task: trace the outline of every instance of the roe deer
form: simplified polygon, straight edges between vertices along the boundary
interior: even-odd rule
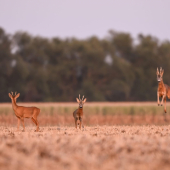
[[[20,95],[20,93],[17,94],[16,91],[14,96],[12,91],[11,94],[9,92],[9,97],[11,98],[12,102],[12,106],[15,114],[18,119],[18,120],[17,130],[19,130],[20,123],[20,119],[22,121],[23,129],[23,131],[25,131],[24,118],[32,118],[32,120],[35,124],[37,127],[35,131],[39,131],[39,124],[37,118],[38,114],[39,116],[40,110],[41,109],[34,107],[27,107],[19,106],[16,104],[16,100]]]
[[[73,112],[73,116],[75,120],[75,126],[77,130],[77,122],[79,119],[80,123],[79,128],[81,129],[82,124],[83,120],[83,106],[86,101],[86,97],[84,100],[84,95],[81,100],[80,98],[80,93],[79,96],[79,100],[77,97],[76,99],[79,104],[79,108],[77,109]]]
[[[166,114],[166,95],[170,100],[170,87],[168,85],[164,84],[163,79],[164,69],[163,71],[161,66],[160,71],[160,73],[157,67],[157,73],[156,71],[157,77],[157,81],[159,82],[158,85],[157,93],[157,97],[158,107],[160,104],[159,98],[162,97],[161,106],[163,105],[163,100],[164,102],[164,111]]]

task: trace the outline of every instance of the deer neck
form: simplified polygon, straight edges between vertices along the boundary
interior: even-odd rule
[[[159,83],[159,85],[164,85],[163,81],[162,79]]]
[[[16,111],[18,106],[17,105],[15,100],[13,98],[12,100],[12,106],[14,111]]]
[[[161,80],[158,85],[159,88],[163,88],[164,86],[163,80]]]
[[[82,112],[83,110],[83,106],[81,109],[80,107],[78,108],[79,112]]]

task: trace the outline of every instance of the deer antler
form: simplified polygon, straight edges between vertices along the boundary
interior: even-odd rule
[[[12,96],[13,94],[13,92],[11,91]]]
[[[81,100],[80,97],[80,93],[79,96],[79,100]]]
[[[15,92],[15,95],[17,95],[17,92]]]
[[[162,72],[162,67],[160,67],[160,72]]]
[[[84,95],[83,94],[82,101],[84,99]]]

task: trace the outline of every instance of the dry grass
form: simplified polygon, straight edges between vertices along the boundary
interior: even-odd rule
[[[11,103],[0,104],[0,169],[19,170],[51,170],[56,169],[81,170],[111,170],[116,169],[125,170],[156,170],[165,169],[169,170],[170,164],[170,126],[168,126],[170,119],[169,113],[167,116],[165,122],[165,117],[162,115],[163,111],[163,107],[159,107],[154,103],[149,102],[145,103],[86,103],[84,107],[84,123],[85,127],[82,131],[74,129],[74,121],[71,113],[78,107],[78,103],[20,103],[17,105],[32,106],[40,107],[41,111],[39,116],[40,132],[34,133],[35,127],[30,119],[25,119],[26,128],[26,132],[16,131],[17,121],[12,109]],[[170,111],[170,102],[166,110]],[[156,126],[161,124],[162,126]]]
[[[163,107],[158,107],[156,102],[86,102],[84,106],[84,111],[88,114],[92,115],[93,114],[104,114],[102,115],[111,114],[143,114],[148,113],[146,114],[151,114],[156,113],[154,114],[159,114],[163,112]],[[79,105],[75,102],[73,103],[16,103],[20,106],[35,106],[40,108],[41,110],[41,114],[46,114],[44,115],[50,114],[48,115],[59,114],[69,114],[73,112],[78,106]],[[10,103],[1,103],[0,106],[0,114],[6,114],[4,115],[11,114],[12,110],[12,104]],[[170,111],[170,102],[167,102],[167,110]]]
[[[156,125],[169,124],[170,120],[169,114],[167,112],[167,122],[163,115],[163,107],[158,107],[156,102],[97,102],[93,102],[89,103],[87,102],[84,106],[84,124],[87,125],[127,125],[131,124],[135,125],[158,124]],[[48,126],[52,125],[73,126],[74,122],[72,114],[74,110],[79,106],[75,101],[74,103],[18,103],[18,105],[29,106],[35,106],[40,107],[41,111],[39,116],[40,126]],[[16,125],[17,119],[14,114],[11,103],[4,103],[0,105],[0,125]],[[32,121],[26,119],[25,122],[28,126]],[[167,111],[170,112],[170,102],[167,105]]]
[[[76,130],[72,127],[61,126],[45,127],[41,127],[41,131],[37,133],[33,132],[34,128],[30,126],[26,128],[26,132],[16,132],[16,128],[1,126],[0,129],[0,165],[1,169],[24,170],[45,170],[49,169],[51,170],[55,169],[63,170],[61,169],[78,170],[80,169],[85,170],[111,170],[116,169],[137,170],[161,170],[159,169],[169,170],[170,164],[170,126],[155,126],[103,126],[85,127],[83,131]]]
[[[101,115],[93,115],[91,116],[84,116],[83,120],[83,124],[86,126],[109,125],[153,125],[166,125],[170,124],[170,115],[166,116],[166,121],[165,118],[163,115],[143,115],[145,116],[137,115],[105,115],[107,116]],[[40,115],[38,119],[39,121],[40,127],[43,126],[72,126],[73,128],[74,124],[74,120],[72,115],[66,116],[59,115],[53,116],[44,115]],[[6,115],[8,116],[2,115],[4,116],[0,116],[0,125],[7,126],[17,126],[17,118],[13,115]],[[31,119],[25,119],[25,123],[26,127],[30,125],[34,125]]]

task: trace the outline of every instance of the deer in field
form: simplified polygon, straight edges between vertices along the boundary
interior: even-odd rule
[[[167,96],[170,100],[170,87],[168,85],[164,84],[163,79],[164,70],[163,70],[161,66],[160,71],[160,73],[158,67],[157,69],[157,73],[156,71],[157,79],[158,83],[159,81],[158,86],[157,93],[157,97],[158,107],[161,103],[161,107],[163,104],[163,100],[164,102],[164,111],[166,114],[166,98]],[[162,97],[162,100],[160,104],[159,98]]]
[[[73,116],[75,120],[75,126],[77,130],[77,126],[78,122],[77,123],[78,119],[80,123],[79,126],[80,130],[81,129],[83,120],[83,106],[86,101],[86,97],[84,100],[84,95],[81,100],[80,98],[80,93],[79,96],[79,100],[77,97],[76,99],[79,105],[78,109],[77,109],[73,112]]]
[[[9,92],[9,96],[11,99],[12,103],[12,107],[17,118],[18,118],[18,122],[17,129],[19,131],[20,124],[20,120],[21,120],[23,127],[23,131],[25,131],[24,118],[31,118],[33,122],[34,122],[37,127],[35,131],[37,131],[35,132],[39,131],[39,124],[37,118],[40,112],[40,109],[35,107],[29,107],[19,106],[16,104],[16,100],[20,95],[20,93],[16,94],[18,93],[16,91],[14,96],[13,92],[11,92],[11,95]]]

